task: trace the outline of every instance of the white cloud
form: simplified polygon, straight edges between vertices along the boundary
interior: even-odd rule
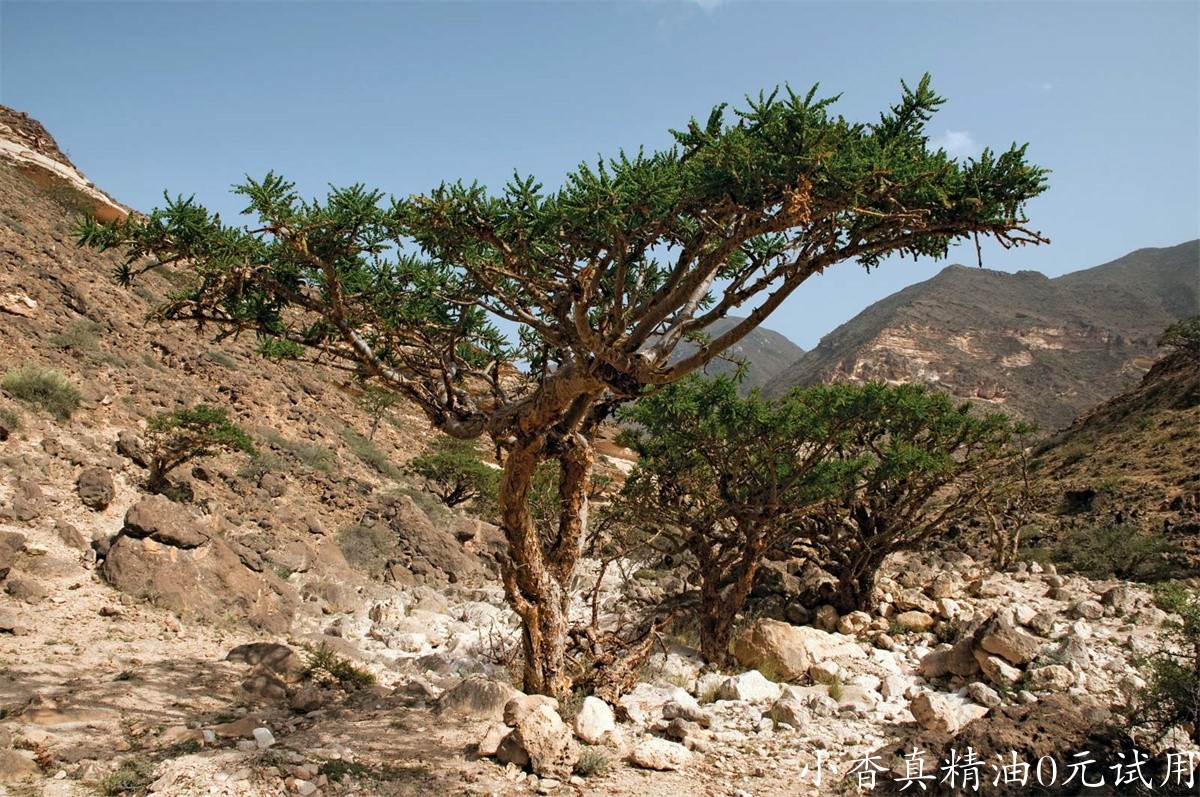
[[[964,158],[979,154],[980,148],[968,131],[947,130],[942,135],[931,140],[931,145],[935,148],[943,149],[951,156],[955,158]]]
[[[1047,81],[1040,84],[1041,89],[1046,92],[1052,91],[1053,87],[1052,83]]]

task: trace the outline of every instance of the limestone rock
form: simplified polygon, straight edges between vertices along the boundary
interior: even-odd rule
[[[766,679],[758,670],[749,670],[743,673],[728,678],[722,683],[718,693],[719,698],[725,700],[737,700],[751,702],[764,702],[777,700],[781,695],[781,689],[779,685]]]
[[[520,694],[507,684],[492,680],[483,675],[474,675],[463,680],[457,685],[443,693],[437,700],[437,710],[439,714],[498,721],[504,717],[506,705]]]
[[[988,711],[986,707],[959,701],[947,695],[924,691],[911,701],[910,710],[920,726],[927,729],[952,735],[971,721],[986,715]]]
[[[594,745],[603,743],[616,729],[615,718],[612,708],[602,700],[593,696],[586,696],[573,722],[574,734],[585,743]]]
[[[928,612],[912,610],[903,612],[895,617],[895,622],[905,629],[916,632],[922,632],[927,631],[933,627],[936,621]]]
[[[267,642],[255,642],[236,646],[226,655],[225,660],[229,662],[246,664],[252,667],[285,676],[299,672],[303,667],[303,663],[293,649],[283,644]]]
[[[1065,691],[1075,685],[1075,676],[1068,667],[1061,665],[1051,665],[1044,667],[1030,670],[1029,681],[1032,688],[1038,691]]]
[[[783,681],[795,680],[806,674],[813,663],[800,628],[778,620],[762,619],[754,623],[733,642],[733,654],[740,663],[749,667],[762,667],[776,674]]]
[[[504,763],[510,762],[518,764],[522,752],[527,758],[530,769],[540,777],[549,777],[565,780],[569,778],[580,755],[580,749],[572,734],[555,709],[546,703],[525,703],[530,709],[517,719],[514,729],[501,744],[496,756]],[[518,700],[510,701],[510,705],[521,702]]]
[[[989,654],[981,649],[975,649],[974,655],[984,676],[992,683],[1004,687],[1010,687],[1014,685],[1021,679],[1022,671],[1008,664],[1002,657]]]
[[[984,625],[975,636],[983,650],[1002,657],[1013,665],[1022,666],[1033,660],[1040,653],[1043,643],[1036,638],[1018,629],[1004,618],[995,615],[989,622]]]
[[[693,754],[682,745],[658,738],[648,738],[639,743],[630,754],[630,762],[641,768],[659,771],[671,771],[680,769],[687,765]]]

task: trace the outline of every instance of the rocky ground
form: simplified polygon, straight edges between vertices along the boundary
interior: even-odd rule
[[[674,644],[656,654],[637,688],[611,707],[593,699],[562,707],[520,697],[511,685],[516,625],[496,585],[364,587],[351,610],[338,611],[326,601],[296,599],[291,625],[231,616],[223,621],[161,606],[161,595],[118,592],[101,576],[122,545],[181,562],[214,545],[215,539],[195,545],[213,519],[144,495],[118,479],[106,509],[84,506],[89,484],[52,478],[65,463],[56,456],[31,500],[18,479],[0,488],[9,510],[0,535],[10,552],[0,607],[0,778],[11,794],[151,793],[164,795],[425,794],[797,795],[856,791],[854,764],[877,752],[882,767],[900,766],[889,745],[925,734],[953,736],[969,723],[1010,722],[1013,710],[1032,728],[1040,705],[1084,738],[1095,716],[1080,707],[1118,704],[1142,684],[1131,658],[1153,649],[1164,615],[1134,586],[1057,575],[1035,566],[997,575],[965,555],[893,561],[882,584],[886,599],[877,615],[817,612],[811,626],[764,619],[748,622],[735,648],[745,672],[706,673],[691,649]],[[321,643],[374,676],[376,684],[354,688],[302,678],[306,647]],[[267,572],[257,594],[302,595],[303,572],[282,579]],[[42,461],[46,441],[26,434],[24,455]],[[626,601],[619,579],[611,578],[607,609]]]

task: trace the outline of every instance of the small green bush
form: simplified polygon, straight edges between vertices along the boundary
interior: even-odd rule
[[[0,386],[18,400],[46,411],[59,420],[67,420],[78,406],[82,396],[81,392],[58,371],[32,364],[28,364],[15,370],[7,372],[0,382]]]
[[[367,438],[347,428],[342,430],[341,436],[352,452],[364,463],[382,475],[395,479],[399,479],[401,475],[398,469],[390,462],[385,454],[381,451]]]
[[[355,665],[323,642],[317,645],[304,645],[307,661],[300,673],[302,679],[326,683],[333,683],[346,688],[356,688],[373,685],[376,681],[375,676],[368,671]]]
[[[1109,524],[1096,527],[1070,529],[1057,540],[1041,548],[1032,547],[1024,554],[1027,559],[1044,562],[1048,560],[1058,563],[1067,569],[1097,579],[1113,577],[1125,580],[1151,583],[1166,580],[1174,576],[1178,568],[1173,559],[1179,549],[1164,538],[1128,524]]]
[[[158,415],[149,420],[145,437],[147,450],[151,457],[150,475],[148,485],[152,491],[159,492],[166,486],[166,476],[173,470],[188,461],[222,451],[240,451],[253,455],[256,450],[249,436],[229,419],[225,410],[202,404]]]
[[[99,339],[105,328],[102,324],[86,319],[82,319],[71,322],[66,329],[50,338],[51,344],[61,349],[68,350],[77,354],[88,354],[97,352],[99,348]]]
[[[581,751],[580,756],[574,768],[575,773],[582,777],[602,776],[608,772],[611,766],[611,754],[602,747],[594,746],[585,746]]]
[[[430,442],[422,452],[408,463],[407,469],[412,473],[425,479],[430,489],[446,506],[453,507],[471,501],[490,506],[495,502],[499,485],[500,471],[484,463],[474,440],[461,440],[444,435],[440,435]]]
[[[154,772],[156,768],[156,762],[147,760],[133,760],[125,763],[108,775],[99,783],[98,787],[101,793],[110,797],[141,792],[154,781]]]
[[[384,526],[366,526],[355,524],[340,531],[337,538],[338,545],[348,563],[357,568],[373,575],[380,575],[396,549],[396,535]]]
[[[13,409],[6,407],[0,407],[0,425],[11,431],[16,431],[20,429],[22,425],[22,420],[19,414]]]

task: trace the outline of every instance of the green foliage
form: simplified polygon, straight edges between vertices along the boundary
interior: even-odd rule
[[[962,162],[929,147],[928,121],[943,102],[925,77],[871,123],[855,123],[830,110],[835,100],[785,89],[760,94],[727,116],[724,104],[674,134],[674,147],[582,164],[549,193],[534,178],[517,175],[496,195],[476,183],[443,184],[423,194],[392,200],[361,185],[332,189],[324,199],[304,200],[289,181],[273,173],[233,188],[247,200],[248,225],[229,225],[191,198],[176,197],[150,214],[105,225],[88,219],[77,229],[80,245],[122,249],[126,260],[115,276],[125,285],[150,270],[177,266],[189,276],[186,285],[157,312],[157,318],[215,326],[228,335],[248,330],[350,368],[414,402],[435,426],[460,438],[486,435],[507,454],[503,519],[522,598],[513,602],[526,621],[545,625],[526,641],[546,639],[547,650],[526,658],[527,689],[560,691],[565,688],[562,608],[551,599],[568,584],[579,557],[584,492],[600,425],[618,404],[693,373],[747,335],[807,279],[847,260],[872,269],[892,255],[945,257],[954,242],[992,236],[1005,247],[1046,241],[1025,226],[1024,205],[1045,190],[1047,171],[1027,162],[1023,145]],[[558,464],[558,524],[538,524],[522,505],[539,462]],[[673,358],[677,345],[748,305],[757,310],[690,354]],[[493,319],[517,325],[516,341],[506,340]],[[350,438],[382,471],[385,462]]]
[[[0,425],[10,431],[16,431],[20,429],[22,425],[22,421],[21,417],[16,410],[8,407],[0,407]]]
[[[1174,560],[1180,553],[1179,548],[1161,536],[1128,524],[1107,524],[1099,526],[1067,529],[1047,543],[1029,548],[1024,558],[1044,562],[1053,562],[1066,569],[1096,579],[1117,578],[1123,580],[1152,583],[1166,580],[1175,576],[1179,569]]]
[[[376,684],[376,677],[367,670],[358,667],[335,651],[325,642],[314,645],[303,644],[307,661],[299,674],[302,679],[318,682],[334,684],[341,687],[353,689]]]
[[[58,371],[31,364],[27,364],[17,369],[7,372],[0,382],[0,386],[15,398],[27,404],[46,411],[59,420],[66,420],[78,406],[82,395],[78,388],[73,385]]]
[[[103,325],[87,319],[80,319],[70,323],[66,329],[50,338],[50,343],[59,348],[71,351],[77,354],[86,354],[95,353],[99,348],[99,336],[106,330]]]
[[[401,475],[400,471],[390,462],[387,456],[374,445],[372,441],[348,428],[344,428],[340,434],[350,451],[364,463],[380,474],[392,479],[399,479]]]
[[[410,460],[407,466],[408,471],[424,479],[433,493],[448,507],[454,507],[474,500],[476,508],[485,509],[494,506],[499,486],[500,471],[482,461],[477,444],[471,440],[462,440],[442,435],[430,441],[419,455]]]
[[[142,793],[154,780],[154,774],[158,762],[142,759],[128,761],[103,778],[97,786],[101,794],[111,797]]]
[[[253,455],[256,450],[249,436],[229,419],[226,410],[199,404],[193,407],[160,414],[149,420],[145,436],[146,448],[151,458],[150,476],[148,486],[153,491],[161,491],[166,485],[167,475],[177,467],[199,457],[209,456],[222,451],[240,451]]]
[[[354,396],[355,403],[369,415],[373,422],[368,437],[369,442],[373,440],[381,420],[389,414],[391,410],[399,401],[399,396],[393,392],[365,382],[361,387],[360,392]]]
[[[337,457],[334,451],[320,445],[304,441],[288,439],[268,429],[260,429],[258,435],[267,445],[285,452],[305,466],[327,474],[332,473],[336,466]]]
[[[383,526],[366,526],[359,524],[354,524],[343,529],[337,536],[338,547],[349,564],[374,576],[382,574],[386,563],[395,554],[397,541],[395,534]]]
[[[1178,321],[1168,327],[1159,339],[1157,344],[1161,348],[1169,348],[1188,353],[1191,358],[1200,360],[1200,315],[1184,320]]]
[[[1134,714],[1138,720],[1150,723],[1165,732],[1178,725],[1189,727],[1192,741],[1200,745],[1200,592],[1185,589],[1177,583],[1161,587],[1156,591],[1155,602],[1163,610],[1174,616],[1164,624],[1160,639],[1161,647],[1147,661],[1148,683]]]
[[[574,767],[574,772],[584,778],[604,776],[610,769],[612,764],[611,753],[602,747],[587,745],[581,749],[579,758]]]

